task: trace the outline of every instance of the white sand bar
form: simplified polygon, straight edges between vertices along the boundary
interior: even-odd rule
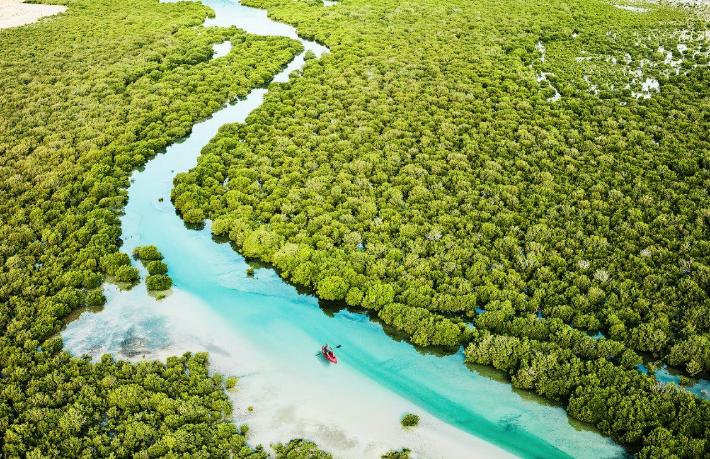
[[[71,323],[64,335],[67,348],[76,354],[86,353],[97,359],[106,352],[127,360],[160,359],[186,352],[210,352],[210,369],[226,375],[239,375],[237,390],[229,392],[235,407],[234,422],[250,426],[248,440],[252,445],[261,444],[268,448],[271,444],[297,438],[308,438],[339,459],[377,458],[387,451],[404,447],[412,448],[412,458],[443,459],[507,459],[515,456],[492,444],[464,432],[427,413],[396,394],[359,375],[344,364],[335,373],[317,357],[312,359],[317,371],[310,375],[302,370],[298,361],[289,367],[271,357],[271,353],[254,348],[254,343],[238,334],[203,302],[187,292],[174,288],[171,295],[160,301],[151,300],[144,294],[142,285],[129,291],[119,291],[114,285],[105,285],[108,302],[101,313],[84,313],[78,320]],[[403,430],[398,421],[403,412],[417,412],[422,418],[417,429]],[[327,378],[332,391],[324,392],[318,378]]]
[[[43,17],[54,15],[65,11],[67,7],[63,5],[53,5],[33,4],[23,3],[22,0],[0,0],[0,29],[15,27],[33,23]]]

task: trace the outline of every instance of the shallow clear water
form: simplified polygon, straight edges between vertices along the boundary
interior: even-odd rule
[[[698,379],[693,383],[685,388],[685,389],[701,398],[710,399],[710,381],[703,379]],[[673,373],[665,366],[655,372],[655,377],[657,381],[667,384],[680,384],[680,375]]]
[[[224,42],[213,45],[213,59],[214,59],[226,56],[232,49],[232,45],[231,41],[224,41]]]
[[[338,457],[379,457],[386,449],[408,447],[421,457],[500,457],[512,454],[524,457],[580,457],[599,458],[624,456],[624,451],[610,440],[570,422],[563,409],[542,403],[530,395],[516,392],[506,383],[465,367],[462,352],[444,357],[422,354],[406,343],[392,339],[364,314],[342,311],[326,315],[313,296],[300,294],[269,269],[258,269],[254,278],[246,277],[247,263],[227,244],[214,241],[208,227],[198,231],[186,228],[169,201],[174,174],[194,167],[200,150],[225,123],[244,122],[250,112],[260,105],[268,90],[256,88],[243,100],[226,107],[193,128],[192,134],[149,162],[144,170],[135,173],[122,223],[123,250],[129,254],[136,245],[156,244],[163,254],[174,282],[173,295],[159,302],[148,295],[143,284],[126,293],[107,285],[108,303],[100,313],[85,312],[62,332],[67,349],[76,354],[88,353],[96,357],[107,352],[126,358],[157,358],[186,350],[209,350],[215,370],[240,376],[236,421],[250,424],[250,442],[267,443],[298,437],[311,438]],[[297,37],[294,28],[268,20],[265,13],[225,0],[204,0],[218,15],[206,25],[235,25],[255,34]],[[317,354],[321,343],[339,344],[337,366],[328,365]],[[411,431],[402,430],[398,418],[407,410],[422,415],[422,425]],[[286,82],[291,71],[304,65],[302,54],[274,79]],[[298,39],[319,57],[328,51],[324,46]],[[243,408],[250,403],[254,411]]]
[[[701,378],[691,380],[692,384],[682,387],[686,390],[700,398],[710,400],[710,381]],[[655,371],[654,376],[658,383],[680,385],[681,376],[674,370],[670,369],[664,365]],[[644,374],[649,374],[649,368],[644,364],[639,364],[636,368]]]

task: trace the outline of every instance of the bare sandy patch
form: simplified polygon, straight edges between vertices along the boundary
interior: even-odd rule
[[[23,3],[22,0],[0,0],[0,29],[15,27],[32,23],[43,17],[54,15],[65,11],[67,7],[62,5],[53,5],[33,4]]]

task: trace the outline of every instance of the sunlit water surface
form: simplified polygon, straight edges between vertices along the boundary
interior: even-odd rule
[[[169,201],[174,174],[194,168],[199,152],[224,124],[241,122],[262,103],[267,89],[255,89],[244,99],[217,112],[209,119],[194,126],[191,135],[151,160],[143,170],[134,174],[122,223],[123,250],[130,254],[136,245],[155,244],[163,253],[175,285],[170,296],[156,302],[141,285],[127,292],[109,285],[105,289],[109,301],[100,313],[85,312],[62,332],[67,349],[76,354],[111,354],[124,359],[161,358],[185,351],[209,351],[211,364],[214,370],[239,376],[238,391],[234,394],[236,423],[249,423],[249,443],[266,445],[299,437],[311,439],[338,457],[377,457],[389,449],[408,447],[419,457],[461,458],[517,456],[547,458],[563,457],[602,458],[624,456],[624,451],[612,441],[570,420],[562,408],[551,406],[530,395],[514,391],[509,384],[484,369],[471,370],[463,364],[463,353],[442,357],[422,354],[406,343],[392,339],[364,314],[343,311],[326,315],[313,296],[300,294],[269,269],[258,269],[253,279],[246,276],[247,263],[227,244],[214,242],[208,226],[201,230],[187,229]],[[326,47],[299,38],[292,27],[269,20],[265,12],[224,0],[204,0],[218,14],[205,25],[235,25],[253,34],[291,36],[320,57],[327,53]],[[337,366],[328,365],[317,354],[321,343],[339,344]],[[409,410],[423,417],[419,428],[402,430],[398,419]],[[273,80],[286,82],[291,71],[303,67],[303,53]]]

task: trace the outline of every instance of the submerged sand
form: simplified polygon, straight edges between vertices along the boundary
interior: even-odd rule
[[[253,445],[260,444],[265,446],[295,438],[306,438],[314,441],[323,449],[342,459],[378,458],[386,451],[406,447],[413,449],[413,458],[450,459],[502,458],[514,457],[499,447],[462,431],[425,412],[394,393],[359,375],[345,365],[331,373],[333,392],[322,392],[323,385],[299,372],[283,366],[283,362],[276,362],[236,332],[199,299],[176,287],[170,296],[161,301],[147,300],[139,287],[127,292],[119,292],[114,286],[106,285],[108,301],[101,314],[86,313],[70,324],[64,334],[66,348],[75,354],[88,354],[97,359],[104,353],[111,353],[126,360],[160,359],[185,352],[209,351],[211,369],[226,375],[238,375],[237,390],[229,392],[235,407],[234,422],[249,425],[248,441]],[[403,430],[398,421],[403,412],[417,412],[422,418],[417,429]],[[342,389],[343,381],[334,376],[347,371],[351,385]],[[338,397],[344,392],[351,393],[353,397]]]
[[[15,27],[33,23],[43,17],[54,15],[65,11],[67,7],[62,5],[53,5],[33,4],[23,3],[22,0],[0,0],[0,29]]]

